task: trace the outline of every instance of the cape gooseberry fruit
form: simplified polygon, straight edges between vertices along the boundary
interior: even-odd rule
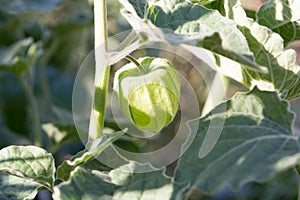
[[[150,131],[158,133],[173,120],[178,109],[180,93],[180,81],[173,67],[166,59],[150,57],[144,57],[137,60],[137,61],[143,69],[144,73],[132,62],[124,66],[117,71],[114,78],[114,91],[115,91],[122,111],[126,118],[142,131]]]

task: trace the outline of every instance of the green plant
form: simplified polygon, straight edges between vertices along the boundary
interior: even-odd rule
[[[40,124],[34,96],[30,88],[31,70],[35,60],[39,55],[38,44],[28,40],[21,41],[7,51],[6,55],[0,64],[0,69],[9,70],[19,78],[32,108],[32,135],[35,146],[9,146],[0,150],[0,199],[31,199],[42,189],[52,190],[54,199],[191,199],[209,198],[204,195],[213,195],[227,186],[237,190],[252,182],[266,183],[275,177],[280,178],[284,172],[290,172],[293,168],[297,173],[291,173],[290,178],[300,176],[299,135],[294,128],[294,115],[289,107],[290,101],[300,97],[300,86],[299,67],[295,62],[296,55],[294,51],[287,48],[290,43],[300,39],[300,17],[298,11],[300,0],[271,0],[262,5],[253,19],[243,8],[239,0],[199,0],[195,1],[183,0],[139,1],[119,0],[124,7],[121,12],[136,32],[129,36],[117,52],[109,52],[107,31],[106,0],[94,1],[95,17],[95,53],[96,61],[94,97],[89,126],[87,148],[55,168],[52,154],[37,146],[41,145],[40,138]],[[205,49],[218,67],[218,73],[222,73],[223,80],[234,80],[250,91],[244,93],[239,92],[229,99],[213,107],[205,108],[211,111],[188,122],[190,133],[195,138],[187,143],[181,143],[186,149],[178,159],[175,169],[168,167],[157,169],[142,173],[134,173],[136,168],[144,164],[135,162],[123,155],[119,157],[124,164],[115,169],[105,166],[100,158],[113,142],[125,140],[139,145],[130,135],[125,136],[126,130],[111,131],[105,128],[105,112],[110,76],[111,66],[143,45],[152,41],[166,41],[170,44],[192,49],[196,55],[200,48]],[[174,118],[174,112],[178,102],[174,102],[170,119],[163,121],[156,127],[151,125],[150,130],[159,131]],[[175,83],[171,91],[178,100],[179,84]],[[251,198],[280,198],[266,192],[263,196],[254,196]],[[124,114],[131,119],[132,112],[125,109]],[[211,93],[218,93],[219,87],[213,87]],[[164,70],[169,74],[173,73],[172,78],[176,80],[174,71]],[[67,127],[56,125],[56,129],[67,129]],[[120,99],[122,108],[127,99]],[[64,141],[68,136],[63,136],[57,143]],[[58,179],[62,181],[58,184],[53,183]],[[117,86],[122,77],[116,80]],[[180,69],[186,66],[175,66]],[[26,75],[27,79],[21,79]]]
[[[166,59],[145,57],[140,59],[134,63],[127,64],[117,71],[114,80],[114,90],[117,94],[121,108],[125,116],[140,129],[151,131],[158,133],[174,119],[179,105],[180,83],[176,73],[173,68]]]

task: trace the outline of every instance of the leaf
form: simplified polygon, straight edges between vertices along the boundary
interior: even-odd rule
[[[54,181],[54,175],[55,171],[54,160],[51,154],[42,149],[38,147],[32,146],[10,146],[0,150],[0,172],[3,173],[12,175],[16,176],[25,180],[29,180],[44,186],[50,190],[52,190]]]
[[[39,43],[33,43],[33,41],[31,38],[27,38],[19,41],[13,44],[5,51],[0,54],[1,58],[0,63],[0,70],[7,70],[18,76],[22,74],[23,72],[27,72],[31,70],[31,69],[35,63],[36,59],[40,56],[41,50],[41,44]]]
[[[217,10],[218,11],[224,16],[225,16],[224,3],[224,1],[227,1],[225,0],[193,0],[190,2],[195,3],[199,3],[197,4],[202,5],[209,9]]]
[[[136,173],[128,172],[132,166],[122,166],[122,167],[111,171],[108,175],[95,170],[90,171],[78,166],[72,173],[70,180],[55,187],[53,196],[54,200],[59,199],[98,199],[137,200],[160,199],[170,199],[172,191],[171,179],[165,176],[163,170],[145,173]]]
[[[29,67],[24,59],[23,59],[18,57],[14,59],[14,63],[11,65],[2,65],[0,66],[0,70],[5,70],[9,71],[18,76],[24,72],[28,71]]]
[[[118,131],[106,137],[104,135],[104,137],[103,141],[99,144],[94,144],[98,146],[96,146],[89,150],[85,150],[80,152],[74,156],[73,156],[71,160],[66,160],[58,167],[57,172],[57,178],[66,181],[69,179],[71,173],[76,167],[84,164],[90,160],[96,157],[100,154],[117,139],[125,133],[122,131]]]
[[[217,11],[207,9],[197,4],[192,4],[187,1],[171,0],[172,1],[163,0],[152,4],[148,11],[147,21],[137,17],[137,6],[135,6],[135,14],[131,9],[122,13],[134,29],[145,34],[148,37],[153,39],[155,34],[161,39],[166,40],[172,44],[176,45],[181,44],[187,44],[204,48],[211,51],[242,63],[253,70],[264,71],[264,67],[257,65],[254,61],[252,53],[250,52],[245,38],[239,30],[234,22],[224,17]]]
[[[0,199],[5,200],[11,200],[30,199],[34,199],[38,191],[38,188],[42,187],[42,185],[33,181],[28,180],[11,175],[5,174],[0,174]]]
[[[3,53],[2,53],[1,57],[2,57],[1,61],[1,65],[12,65],[16,56],[16,55],[20,55],[24,53],[27,48],[33,43],[33,40],[31,38],[27,38],[19,41],[13,44]]]
[[[83,199],[86,200],[101,199],[106,200],[112,200],[111,196],[113,192],[113,185],[106,181],[100,176],[96,173],[92,171],[88,171],[80,167],[78,167],[72,172],[70,180],[59,185],[54,187],[53,200],[62,200],[66,199],[79,200]]]
[[[283,37],[285,45],[293,41],[300,39],[300,0],[272,0],[268,1],[261,6],[258,11],[256,21],[260,24],[265,26],[269,28],[273,31],[279,34]]]
[[[235,189],[250,181],[256,181],[261,182],[266,181],[283,171],[294,166],[298,163],[300,158],[299,147],[299,138],[292,134],[292,125],[294,116],[288,109],[288,103],[280,99],[275,92],[263,92],[254,87],[253,91],[246,94],[238,94],[231,100],[221,104],[205,117],[201,119],[197,119],[189,124],[192,131],[196,132],[196,136],[190,147],[182,156],[179,161],[175,174],[175,180],[176,186],[174,191],[178,191],[173,197],[176,199],[180,199],[193,189],[197,189],[211,194],[218,191],[227,185]],[[206,140],[208,129],[212,131],[222,128],[221,137],[213,139],[217,142],[210,153],[204,157],[201,154],[201,149],[215,143],[210,141]],[[222,123],[210,126],[211,120],[221,121],[224,116],[225,122],[222,127]],[[221,107],[226,107],[226,110],[222,112],[219,111]],[[195,126],[197,121],[199,121],[199,127]]]
[[[287,94],[286,96],[290,98],[288,99],[295,99],[300,97],[300,76],[299,78],[296,82],[296,83],[293,87],[289,89]]]
[[[131,171],[132,167],[134,170],[134,166],[129,164],[112,171],[109,174],[111,178],[113,184],[117,185],[116,189],[113,196],[113,199],[124,200],[138,200],[161,199],[170,199],[173,189],[173,187],[171,183],[171,179],[165,175],[163,170],[156,171],[144,173],[140,173],[124,172],[127,171]]]
[[[265,200],[282,199],[282,198],[289,199],[297,199],[298,185],[298,176],[295,170],[291,169],[279,175],[266,184],[263,185],[263,187],[258,188],[258,191],[255,187],[256,191],[252,193],[256,193],[256,198],[258,199],[260,198]]]
[[[250,71],[246,69],[244,71],[244,83],[252,87],[256,85],[262,90],[267,90],[272,91],[277,90],[281,93],[289,93],[285,98],[290,99],[294,96],[299,96],[299,94],[289,92],[295,85],[300,83],[298,72],[299,73],[300,69],[295,60],[296,54],[294,50],[283,50],[283,42],[281,38],[278,34],[270,32],[268,29],[255,23],[253,23],[250,28],[245,27],[241,27],[241,30],[247,38],[250,49],[254,52],[256,62],[260,64],[264,63],[268,63],[269,74],[264,74],[257,72]]]
[[[246,87],[252,88],[255,86],[262,90],[273,91],[277,90],[282,94],[284,98],[289,100],[300,96],[299,89],[295,86],[299,85],[300,79],[298,73],[300,72],[300,68],[296,63],[296,53],[293,49],[285,50],[283,44],[283,40],[280,35],[271,31],[271,30],[266,27],[260,25],[247,17],[238,0],[232,1],[228,0],[226,8],[228,14],[239,26],[239,28],[246,38],[250,49],[254,55],[255,61],[257,64],[267,66],[269,70],[269,73],[262,73],[253,71],[243,67],[243,72],[242,74],[243,78],[242,82]],[[231,64],[226,66],[228,73],[231,71]],[[238,77],[236,76],[231,78]]]
[[[136,13],[138,17],[143,18],[145,13],[145,9],[147,2],[147,0],[119,0],[122,5],[126,8],[126,10],[130,11],[132,13]]]
[[[198,3],[200,5],[204,5],[209,4],[213,2],[217,1],[219,0],[193,0],[190,2],[194,3]]]
[[[2,2],[2,9],[6,10],[6,11],[19,13],[22,12],[29,12],[33,11],[38,12],[51,11],[55,9],[57,5],[62,1],[60,0],[38,0],[40,1],[30,0],[25,1],[19,0],[4,0],[4,2]]]

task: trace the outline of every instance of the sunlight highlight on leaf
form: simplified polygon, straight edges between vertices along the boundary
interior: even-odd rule
[[[251,89],[255,86],[262,90],[273,91],[279,91],[285,99],[293,99],[300,96],[300,92],[297,88],[300,83],[300,78],[299,76],[300,68],[296,63],[296,54],[294,50],[290,49],[284,49],[284,42],[280,35],[271,31],[271,30],[264,26],[262,26],[247,17],[245,12],[241,6],[239,1],[235,0],[235,2],[232,1],[227,7],[227,12],[232,14],[232,18],[238,24],[240,29],[246,38],[250,49],[253,52],[256,64],[267,66],[270,73],[265,73],[255,72],[244,67],[242,75],[243,79],[242,83]],[[227,71],[230,72],[231,68],[225,66]],[[231,76],[229,77],[236,78]]]
[[[159,1],[152,4],[148,11],[147,21],[136,16],[138,11],[138,5],[132,5],[135,9],[134,13],[131,8],[129,10],[123,0],[121,2],[127,10],[122,13],[134,29],[135,29],[147,35],[153,35],[154,31],[161,33],[156,35],[161,39],[166,40],[172,44],[176,45],[181,44],[186,44],[194,46],[202,47],[213,52],[213,53],[222,55],[239,62],[252,69],[252,70],[265,71],[265,67],[257,65],[254,60],[252,52],[250,51],[245,38],[237,27],[235,22],[221,15],[218,11],[208,9],[196,3],[194,4],[187,1],[181,1],[173,0],[169,1],[165,0]]]
[[[54,175],[55,171],[54,160],[51,154],[42,149],[38,147],[32,146],[10,146],[0,150],[0,172],[16,176],[25,180],[29,180],[39,184],[51,190],[53,186],[54,182]]]
[[[195,120],[200,122],[198,130],[195,128],[193,122],[190,123],[191,130],[197,131],[196,137],[189,149],[183,155],[179,161],[175,176],[175,188],[174,199],[182,199],[194,188],[211,194],[215,193],[226,186],[237,189],[246,183],[253,181],[263,182],[269,180],[279,173],[296,165],[300,161],[299,152],[299,138],[293,135],[292,126],[294,116],[288,109],[288,103],[280,99],[276,93],[272,92],[263,92],[254,87],[254,90],[246,94],[240,93],[233,97],[232,100],[225,102],[227,110],[223,113],[214,113],[213,111],[204,118]],[[222,133],[218,141],[210,153],[205,158],[199,158],[199,150],[203,144],[207,131],[216,127],[211,127],[209,122],[213,119],[218,119],[222,114],[226,115]],[[218,109],[221,104],[214,109]]]
[[[279,34],[283,37],[285,45],[293,41],[300,39],[300,0],[270,0],[263,4],[260,8],[257,13],[257,21],[258,23],[267,27],[271,29],[275,32]]]

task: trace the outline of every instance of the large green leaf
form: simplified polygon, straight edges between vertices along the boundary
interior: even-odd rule
[[[80,167],[78,167],[72,172],[70,180],[59,185],[54,187],[53,200],[79,200],[83,199],[88,200],[101,199],[106,200],[110,200],[113,193],[114,188],[112,184],[108,182],[101,176],[100,172],[94,171],[89,171],[84,169]]]
[[[142,5],[138,2],[129,7],[134,9],[128,9],[129,1],[122,0],[121,2],[127,10],[127,11],[123,13],[133,28],[140,32],[144,32],[151,39],[155,33],[162,31],[164,36],[160,39],[166,40],[172,44],[187,44],[204,48],[216,53],[237,61],[247,66],[253,70],[263,71],[264,67],[257,65],[254,61],[252,53],[249,49],[245,38],[236,25],[234,21],[222,16],[217,10],[211,10],[201,6],[196,3],[195,4],[182,0],[166,0],[158,1],[152,4],[147,11],[148,15],[143,17],[148,19],[146,20],[139,18],[140,13],[139,9]],[[161,30],[155,30],[158,26]]]
[[[163,170],[159,170],[145,173],[132,173],[134,166],[129,164],[112,171],[109,174],[111,178],[112,183],[116,185],[116,189],[113,196],[114,199],[123,200],[129,200],[127,199],[136,200],[162,199],[170,199],[173,191],[173,186],[172,186],[170,177],[166,176]]]
[[[292,125],[294,116],[288,109],[288,103],[280,99],[275,92],[263,92],[254,87],[254,90],[246,94],[237,94],[233,99],[222,104],[215,108],[212,112],[202,119],[196,119],[199,123],[199,128],[195,127],[195,121],[189,124],[192,131],[197,131],[196,137],[189,148],[180,159],[175,176],[175,180],[176,186],[174,191],[178,191],[173,197],[180,200],[189,191],[193,189],[198,189],[205,192],[214,193],[227,185],[235,189],[250,181],[266,181],[283,171],[296,165],[300,161],[299,138],[292,133]],[[211,145],[205,141],[207,130],[214,129],[222,128],[222,132],[220,138],[216,138],[217,142],[207,156],[203,157],[200,150],[203,146]],[[225,116],[225,123],[223,126],[215,125],[210,128],[210,120],[221,120]],[[227,108],[225,112],[218,111],[222,106]]]
[[[270,0],[263,4],[260,8],[257,13],[257,17],[256,19],[258,23],[267,27],[280,34],[283,37],[285,45],[292,41],[299,40],[300,38],[300,0]]]
[[[282,40],[279,35],[272,32],[267,28],[256,23],[248,20],[244,11],[239,4],[239,1],[225,1],[224,9],[226,10],[226,16],[232,19],[241,26],[240,28],[247,40],[250,49],[254,54],[256,64],[269,67],[269,74],[256,72],[247,69],[243,70],[244,74],[239,68],[240,64],[246,64],[239,61],[234,70],[236,73],[232,73],[232,64],[221,62],[225,59],[220,59],[223,73],[226,70],[226,74],[235,79],[243,83],[250,88],[256,85],[261,89],[271,91],[278,90],[287,99],[293,99],[299,97],[300,93],[299,88],[299,78],[298,74],[299,70],[299,66],[295,62],[295,54],[293,50],[284,50]],[[165,1],[161,1],[160,4],[152,6],[153,12],[159,10],[157,15],[154,14],[156,21],[152,19],[156,26],[157,26],[175,29],[180,32],[184,30],[184,26],[179,26],[179,31],[176,27],[176,23],[172,18],[176,19],[176,17],[180,18],[180,12],[173,11],[177,9],[174,2],[167,5],[169,10],[165,11],[159,5],[164,5]],[[222,49],[217,46],[222,43],[219,35],[215,33],[214,35],[201,41],[203,48],[206,44],[209,50],[218,53],[210,49],[214,48],[218,51]],[[182,39],[178,35],[165,38],[168,40],[175,40],[178,42],[187,43],[191,44],[193,40]],[[219,53],[225,58],[232,58],[233,53],[231,55]],[[137,27],[139,23],[133,22],[132,25]],[[193,33],[193,29],[189,29],[190,33]],[[195,19],[188,19],[191,22]],[[168,19],[172,19],[169,24]],[[171,14],[176,13],[175,17]],[[127,18],[129,15],[127,12]],[[181,37],[184,34],[180,34]],[[232,60],[231,63],[235,63]],[[186,23],[188,28],[188,23]]]
[[[54,160],[51,154],[47,152],[43,149],[33,146],[10,146],[0,150],[0,172],[3,173],[16,176],[25,180],[29,180],[33,182],[37,183],[51,190],[52,190],[54,181],[54,175],[55,171]],[[9,185],[10,182],[5,183],[3,182],[1,183]],[[11,178],[6,180],[12,180]]]
[[[73,156],[71,160],[67,160],[65,161],[58,167],[57,172],[57,178],[66,181],[69,179],[70,175],[72,172],[76,167],[84,164],[90,160],[96,157],[100,154],[117,139],[125,133],[123,131],[119,131],[112,134],[106,137],[104,136],[100,144],[97,144],[97,141],[93,142],[95,143],[95,147],[94,147],[89,150],[84,150]]]
[[[6,174],[0,174],[0,199],[5,200],[11,200],[34,199],[38,191],[38,188],[42,187],[42,185],[33,181]]]
[[[246,69],[244,71],[244,84],[252,86],[257,85],[260,89],[264,90],[268,90],[272,91],[277,90],[281,93],[288,93],[288,95],[283,96],[287,99],[290,99],[294,97],[298,97],[300,94],[298,93],[291,93],[291,89],[297,84],[299,84],[299,76],[298,74],[300,69],[295,60],[296,54],[294,50],[283,50],[283,43],[282,39],[278,34],[271,32],[266,28],[255,23],[251,23],[250,27],[242,27],[240,28],[246,37],[250,48],[254,53],[255,58],[256,62],[260,64],[264,63],[268,63],[269,73],[267,74],[263,74],[258,72],[250,71]]]
[[[273,32],[265,26],[262,26],[250,19],[246,17],[246,15],[238,0],[233,0],[231,1],[227,0],[225,4],[226,12],[227,16],[233,19],[238,24],[240,29],[246,38],[250,49],[254,53],[255,62],[261,65],[267,66],[269,70],[269,73],[265,73],[255,72],[246,68],[243,69],[238,76],[235,74],[231,73],[233,64],[227,62],[221,63],[225,60],[220,60],[223,71],[227,71],[226,75],[228,75],[238,81],[240,81],[250,88],[257,86],[262,90],[274,91],[277,90],[287,99],[292,99],[300,96],[299,84],[300,78],[298,74],[300,70],[300,68],[296,63],[296,54],[294,50],[284,50],[283,40],[279,34]],[[229,75],[233,74],[233,76]]]
[[[74,199],[75,200],[86,199],[84,200],[93,199],[98,199],[137,200],[162,199],[170,199],[173,190],[170,178],[164,175],[163,170],[145,173],[134,173],[130,172],[130,168],[134,166],[123,166],[106,174],[105,174],[96,170],[87,170],[81,167],[77,167],[72,173],[70,180],[55,187],[53,196],[54,200]]]

